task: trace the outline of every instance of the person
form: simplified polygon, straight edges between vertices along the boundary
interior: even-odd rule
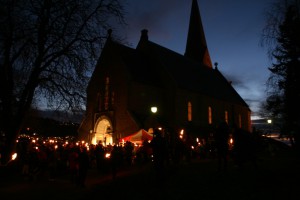
[[[78,156],[78,185],[81,187],[85,187],[85,183],[89,167],[89,164],[90,160],[88,152],[86,147],[81,147]]]
[[[68,155],[68,163],[70,178],[71,182],[77,183],[76,182],[76,180],[78,176],[78,171],[79,165],[78,160],[79,152],[78,147],[71,146],[70,151]]]
[[[160,179],[160,180],[164,178],[165,169],[164,168],[166,155],[167,151],[166,146],[166,142],[164,138],[162,137],[162,133],[157,129],[155,129],[153,134],[154,136],[150,143],[153,153],[153,158],[154,168],[158,179]]]
[[[235,163],[239,168],[239,169],[243,169],[243,166],[245,162],[250,161],[255,169],[257,168],[257,155],[258,147],[257,138],[251,133],[240,128],[235,127],[233,133],[234,146],[233,147],[233,159]]]
[[[229,128],[228,124],[224,121],[219,124],[215,132],[214,137],[215,141],[216,149],[218,164],[218,170],[219,172],[224,171],[224,172],[227,171],[227,164],[228,160],[229,146],[228,142],[229,138]]]
[[[118,147],[117,145],[114,145],[112,148],[111,152],[110,161],[112,176],[113,181],[115,178],[116,180],[117,172],[117,171],[121,164],[121,160],[123,159],[122,156],[122,147]]]
[[[133,154],[134,146],[132,142],[128,141],[126,141],[124,148],[125,158],[126,164],[129,166],[133,165],[132,164]]]

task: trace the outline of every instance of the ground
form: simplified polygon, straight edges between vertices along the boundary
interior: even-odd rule
[[[120,199],[129,199],[133,200],[138,199],[156,199],[202,199],[200,200],[213,199],[249,200],[256,199],[300,199],[299,185],[300,175],[299,171],[300,167],[300,161],[293,151],[281,145],[274,145],[271,153],[269,148],[259,154],[257,168],[254,167],[251,162],[246,162],[242,169],[237,167],[232,159],[229,160],[228,168],[228,172],[217,172],[217,162],[214,158],[206,159],[195,158],[189,163],[183,161],[177,165],[171,164],[166,167],[165,177],[157,177],[151,163],[144,165],[137,165],[125,168],[118,172],[116,179],[112,179],[111,174],[101,174],[95,169],[90,169],[85,188],[78,187],[63,176],[54,181],[43,180],[31,181],[21,179],[18,175],[12,176],[8,174],[1,174],[0,189],[0,198],[13,200],[22,198],[27,199],[53,199],[57,200],[62,199],[70,199],[74,200],[79,199],[101,198]]]

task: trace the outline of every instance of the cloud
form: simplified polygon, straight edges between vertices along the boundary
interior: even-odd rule
[[[230,82],[231,82],[232,86],[235,86],[233,87],[242,89],[246,90],[249,90],[249,88],[246,82],[245,83],[245,79],[242,78],[242,77],[231,74],[225,73],[227,72],[222,72],[226,79]]]
[[[126,10],[127,14],[125,19],[128,23],[128,28],[126,32],[129,40],[138,41],[139,36],[142,29],[148,29],[149,33],[149,38],[170,38],[174,32],[174,28],[169,27],[175,25],[177,30],[180,29],[180,26],[185,23],[189,21],[189,14],[191,5],[191,1],[180,1],[164,0],[163,3],[159,0],[154,0],[145,2],[138,0],[128,0],[128,4]],[[185,19],[181,18],[186,15]],[[182,12],[186,12],[183,16]]]

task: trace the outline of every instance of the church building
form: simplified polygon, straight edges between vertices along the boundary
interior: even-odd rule
[[[142,30],[139,42],[135,49],[115,41],[109,29],[108,37],[97,64],[91,77],[87,90],[86,112],[78,130],[80,139],[96,144],[100,142],[104,145],[118,143],[119,139],[134,133],[142,129],[151,133],[153,129],[159,127],[176,135],[185,130],[190,132],[192,137],[207,138],[215,129],[220,122],[226,121],[230,127],[236,126],[248,131],[251,131],[251,111],[246,103],[219,70],[216,63],[213,67],[206,42],[197,0],[193,0],[191,10],[185,54],[182,55],[151,41],[151,37],[146,29]]]

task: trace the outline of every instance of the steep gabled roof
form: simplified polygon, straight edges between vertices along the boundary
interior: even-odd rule
[[[140,83],[146,84],[157,87],[161,86],[161,80],[158,74],[157,68],[153,67],[155,65],[155,61],[148,56],[137,50],[117,42],[110,38],[109,37],[102,52],[100,60],[102,56],[106,57],[106,56],[113,60],[118,57],[121,59],[125,66],[131,79]],[[99,64],[98,63],[93,74],[94,77],[98,73],[97,69]],[[110,55],[105,55],[107,51]]]
[[[178,88],[201,94],[210,96],[218,99],[235,103],[249,107],[226,79],[221,73],[218,69],[209,68],[203,64],[195,61],[175,52],[150,41],[144,41],[142,45],[138,46],[137,50],[142,51],[146,53],[157,61],[157,63],[151,67],[157,67],[161,70],[165,70],[172,78]]]
[[[116,54],[121,57],[129,73],[132,80],[155,87],[163,87],[163,80],[166,77],[161,77],[161,74],[168,74],[171,81],[172,80],[177,88],[213,97],[222,100],[249,107],[218,69],[209,68],[203,64],[166,48],[151,41],[143,34],[140,41],[136,49],[131,48],[116,42],[110,41],[110,46]]]

